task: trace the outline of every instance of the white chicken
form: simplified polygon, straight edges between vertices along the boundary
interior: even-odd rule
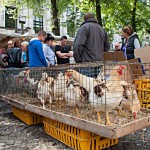
[[[58,76],[54,81],[54,92],[53,90],[55,100],[64,100],[64,94],[66,87],[67,83],[67,79],[68,79],[66,75],[65,77],[61,71],[58,75]]]
[[[106,123],[107,125],[110,124],[109,118],[108,116],[108,112],[113,109],[117,107],[120,103],[122,99],[123,94],[123,90],[124,90],[121,84],[121,75],[122,77],[124,67],[120,66],[117,66],[113,68],[110,73],[110,76],[106,83],[103,82],[99,83],[94,79],[80,74],[74,70],[72,72],[72,77],[82,85],[89,93],[89,101],[92,106],[96,109],[98,116],[98,122],[101,122],[100,116],[100,112],[106,112]]]
[[[37,96],[39,100],[40,98],[43,107],[45,110],[45,101],[48,100],[50,104],[51,103],[52,103],[53,94],[51,93],[53,93],[51,87],[52,81],[53,83],[53,78],[51,77],[48,78],[48,77],[47,73],[42,73],[42,77],[39,83],[38,84]],[[46,81],[49,79],[49,82]]]
[[[68,105],[75,108],[76,109],[77,117],[79,117],[79,107],[84,106],[85,106],[86,103],[88,103],[88,93],[85,88],[82,87],[78,84],[73,81],[73,79],[70,79],[68,82],[67,87],[65,91],[65,93],[64,97],[66,101],[67,105]]]

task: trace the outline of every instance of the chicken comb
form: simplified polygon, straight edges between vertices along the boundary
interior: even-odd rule
[[[121,74],[122,76],[123,72],[122,70],[126,67],[122,66],[119,66],[119,69],[117,71],[120,76]]]
[[[125,67],[124,66],[120,66],[120,69],[125,69]]]

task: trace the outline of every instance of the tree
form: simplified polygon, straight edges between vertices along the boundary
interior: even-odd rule
[[[101,15],[102,17],[101,13],[101,9],[100,0],[96,0],[96,11],[97,19],[100,25],[103,26],[102,23],[102,18]]]
[[[136,30],[136,14],[137,4],[137,0],[134,0],[133,3],[132,17],[131,23],[134,30],[135,32]]]
[[[122,0],[116,1],[118,0],[110,0],[108,1],[103,1],[102,6],[102,13],[104,17],[103,21],[105,21],[104,25],[107,30],[107,31],[111,31],[113,33],[119,32],[119,28],[122,28],[126,25],[130,24],[134,29],[136,31],[142,34],[143,29],[149,28],[150,24],[150,13],[149,4],[140,0],[128,0],[126,1]]]
[[[60,35],[59,25],[58,14],[57,1],[58,0],[51,0],[51,8],[52,12],[53,24],[54,25],[52,29],[52,32],[56,35]]]
[[[102,26],[103,26],[102,21],[101,7],[101,0],[89,0],[89,3],[92,3],[94,5],[97,19],[99,24]]]

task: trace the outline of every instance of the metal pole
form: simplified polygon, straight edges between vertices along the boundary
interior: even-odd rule
[[[21,23],[21,35],[24,34],[23,27],[23,23]]]

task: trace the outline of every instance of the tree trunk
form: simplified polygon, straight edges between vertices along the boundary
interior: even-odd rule
[[[135,23],[136,18],[135,20],[136,14],[136,10],[137,0],[134,0],[134,2],[132,14],[132,26],[135,32],[136,32],[136,21]]]
[[[102,22],[101,13],[101,9],[100,0],[96,0],[96,14],[98,22],[102,27]]]
[[[60,35],[59,24],[58,15],[58,11],[56,1],[58,0],[51,0],[51,7],[52,13],[51,11],[52,17],[52,24],[54,27],[52,29],[53,34],[56,35]]]

